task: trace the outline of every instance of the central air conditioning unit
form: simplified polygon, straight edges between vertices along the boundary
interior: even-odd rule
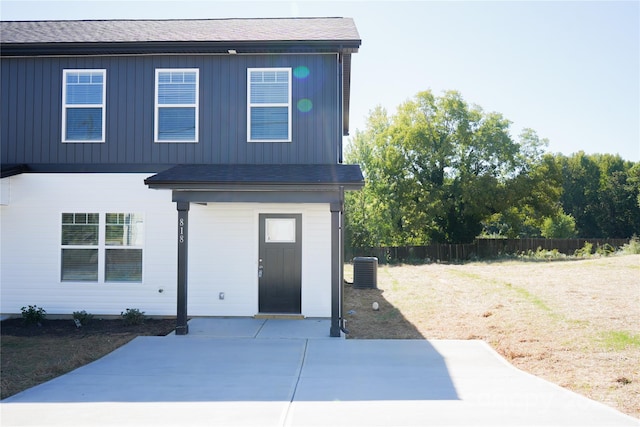
[[[368,288],[374,289],[377,288],[377,273],[378,259],[375,257],[355,257],[353,260],[353,269],[354,273],[353,288],[363,289]]]

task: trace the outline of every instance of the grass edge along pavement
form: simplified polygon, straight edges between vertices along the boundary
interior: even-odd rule
[[[640,418],[640,320],[640,255],[608,256],[574,261],[533,262],[509,260],[448,265],[443,264],[380,266],[378,272],[378,289],[355,289],[351,286],[345,286],[345,308],[349,338],[454,339],[483,339],[516,367],[613,407],[629,415]],[[352,268],[349,264],[345,269],[347,282],[352,280]],[[371,304],[375,301],[379,303],[380,311],[372,311]]]
[[[422,339],[483,339],[516,367],[611,406],[634,417],[640,417],[640,405],[637,401],[640,388],[640,254],[575,261],[533,262],[511,261],[449,265],[434,264],[379,267],[378,289],[355,289],[345,286],[345,313],[350,339],[369,338]],[[89,328],[77,331],[71,320],[66,321],[71,335],[53,333],[31,339],[41,340],[20,354],[12,355],[17,341],[29,338],[5,335],[6,328],[2,328],[2,397],[45,381],[101,357],[139,335],[163,335],[173,330],[176,320],[168,318],[165,331],[150,332],[152,322],[146,322],[136,331],[110,330],[89,334]],[[102,342],[112,346],[101,355],[97,347]],[[348,281],[352,276],[351,266],[347,265],[345,271]],[[372,311],[371,303],[379,302],[379,311]],[[75,366],[65,367],[64,362],[74,360]],[[8,385],[21,382],[18,390]],[[10,373],[21,375],[20,380],[11,377]]]

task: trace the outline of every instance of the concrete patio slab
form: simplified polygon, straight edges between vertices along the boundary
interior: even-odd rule
[[[262,319],[248,318],[194,318],[188,321],[189,329],[189,336],[205,336],[215,338],[223,338],[227,337],[242,338],[255,338],[260,330],[264,325],[266,320]]]
[[[158,426],[241,425],[278,426],[407,426],[411,425],[538,426],[579,426],[640,425],[639,420],[514,368],[482,341],[368,340],[320,339],[329,331],[314,320],[287,321],[255,319],[193,319],[187,336],[140,337],[96,362],[5,400],[0,404],[2,426],[50,425],[55,426],[149,425]],[[228,337],[234,331],[240,337]],[[302,338],[306,329],[310,337]]]

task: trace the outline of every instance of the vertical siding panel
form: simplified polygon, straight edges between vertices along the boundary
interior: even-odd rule
[[[228,122],[221,122],[220,127],[228,127],[224,131],[229,135],[219,142],[224,146],[228,146],[230,156],[226,161],[232,163],[250,163],[254,160],[249,158],[248,153],[252,151],[253,147],[247,142],[248,138],[246,129],[247,87],[247,68],[246,57],[237,57],[233,56],[229,58],[230,66],[226,74],[221,75],[223,87],[224,85],[224,79],[229,79],[229,91],[227,97],[230,108],[230,117]],[[223,99],[223,109],[224,107],[224,97]]]
[[[221,163],[222,153],[222,149],[225,145],[222,140],[230,136],[223,134],[224,129],[229,127],[222,124],[229,123],[229,109],[230,99],[228,95],[231,90],[230,85],[223,84],[221,76],[229,70],[230,65],[229,61],[216,61],[210,60],[207,76],[211,84],[211,93],[207,95],[210,97],[211,112],[208,121],[208,133],[210,148],[210,156],[206,161],[213,163]],[[207,113],[205,112],[205,118]]]
[[[204,148],[204,155],[200,162],[205,163],[213,163],[219,154],[220,138],[220,122],[224,120],[224,111],[221,107],[221,87],[219,77],[225,62],[220,61],[208,60],[205,64],[201,73],[201,87],[203,87],[201,95],[206,101],[206,107],[201,102],[201,116],[203,120],[201,123],[201,128],[202,142],[207,145]]]
[[[49,161],[49,147],[53,142],[51,138],[50,131],[52,116],[55,116],[57,110],[53,105],[53,100],[58,97],[53,96],[53,91],[48,80],[51,78],[51,62],[43,60],[41,64],[41,72],[40,79],[41,85],[40,89],[42,96],[42,101],[39,113],[39,122],[33,125],[38,125],[40,134],[39,137],[40,150],[42,154],[41,161]]]
[[[242,146],[245,151],[249,149],[248,145],[247,124],[247,68],[245,62],[234,61],[230,70],[235,79],[235,83],[231,97],[230,102],[232,107],[230,112],[231,116],[229,130],[229,137],[228,141],[221,141],[222,144],[234,144],[238,146]],[[221,126],[225,125],[223,122]]]
[[[153,57],[141,59],[142,63],[140,69],[142,84],[142,96],[139,101],[142,105],[143,112],[142,129],[143,136],[141,142],[143,149],[144,163],[159,163],[159,154],[156,145],[153,140],[154,136],[154,84],[155,74],[153,63]]]
[[[50,63],[49,72],[49,79],[51,98],[50,110],[52,113],[50,114],[49,133],[47,142],[49,149],[49,159],[53,163],[60,161],[61,149],[61,131],[62,113],[61,109],[62,101],[62,90],[61,86],[62,74],[60,60],[56,58],[48,61]]]
[[[236,101],[232,94],[237,92],[237,88],[231,86],[231,84],[224,84],[224,77],[230,75],[234,68],[234,64],[238,59],[230,57],[223,61],[216,61],[210,78],[214,81],[214,86],[215,92],[213,96],[215,108],[212,112],[214,115],[212,121],[212,139],[214,158],[211,160],[216,163],[228,163],[229,155],[229,149],[232,139],[230,131],[231,127],[231,118],[234,105]],[[215,118],[215,112],[219,112],[218,118]]]
[[[144,86],[144,68],[140,58],[135,58],[133,61],[132,71],[133,75],[129,77],[133,86],[129,94],[130,98],[129,102],[132,108],[132,120],[130,123],[129,130],[131,133],[131,138],[130,143],[133,154],[133,163],[144,163],[143,146],[144,148],[144,128],[147,124],[144,119],[144,110],[143,106],[145,93]],[[146,102],[153,102],[153,99]]]
[[[2,62],[2,92],[8,96],[2,97],[2,116],[4,125],[2,126],[2,158],[11,163],[15,163],[19,162],[16,151],[17,145],[16,137],[17,117],[17,108],[15,108],[17,97],[17,90],[19,83],[17,69],[17,60],[6,60]]]
[[[9,140],[9,126],[7,125],[8,121],[9,105],[9,83],[12,79],[12,76],[10,72],[10,62],[6,61],[0,61],[0,81],[0,94],[5,95],[0,97],[0,124],[4,122],[5,126],[0,126],[0,159],[4,159],[6,161],[10,161],[8,154],[9,148],[12,144]]]
[[[117,69],[116,81],[118,97],[118,102],[116,106],[118,118],[117,129],[117,163],[133,163],[133,154],[131,150],[133,147],[128,143],[129,135],[129,128],[134,124],[130,114],[130,105],[128,92],[134,90],[130,85],[130,81],[132,80],[134,68],[131,64],[130,58],[120,58]]]
[[[43,78],[43,60],[36,60],[34,64],[33,93],[35,102],[33,104],[33,111],[31,117],[31,127],[32,131],[31,140],[31,144],[33,152],[32,157],[36,162],[41,162],[44,157],[44,148],[42,140],[42,123],[44,98],[42,77]]]
[[[21,114],[23,114],[23,135],[20,141],[22,154],[23,158],[32,158],[35,153],[32,136],[33,132],[33,128],[32,124],[34,104],[36,101],[33,88],[34,82],[34,65],[36,61],[33,59],[27,59],[24,63],[25,66],[23,70],[24,80],[21,104]]]
[[[22,60],[18,62],[17,75],[19,78],[20,83],[17,89],[16,98],[14,98],[16,101],[16,110],[17,124],[15,142],[16,140],[16,156],[19,162],[29,158],[25,150],[25,130],[27,126],[26,103],[27,105],[26,94],[27,79],[26,72],[27,68],[25,64],[26,60]]]

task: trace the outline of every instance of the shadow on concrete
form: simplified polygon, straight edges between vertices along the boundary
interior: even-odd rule
[[[225,402],[376,401],[459,400],[444,359],[427,340],[368,340],[273,338],[215,338],[208,336],[188,336],[140,337],[99,360],[53,380],[8,398],[2,403],[165,402]]]

